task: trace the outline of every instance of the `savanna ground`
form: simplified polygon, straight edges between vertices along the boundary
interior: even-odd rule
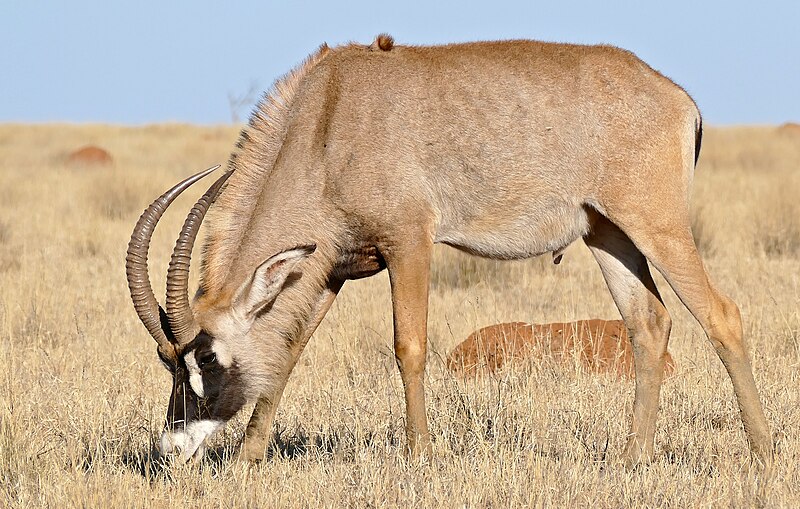
[[[777,461],[771,478],[763,480],[752,467],[729,379],[698,326],[659,277],[658,282],[674,320],[671,346],[679,370],[663,387],[654,465],[639,471],[624,470],[620,460],[632,405],[633,383],[545,361],[514,366],[493,377],[471,382],[454,378],[443,367],[444,356],[473,329],[495,322],[518,320],[542,322],[618,315],[595,263],[582,243],[571,246],[559,267],[546,258],[514,263],[477,260],[444,247],[437,251],[433,272],[429,333],[428,408],[434,442],[433,455],[423,466],[404,461],[403,394],[392,354],[392,330],[387,275],[348,284],[306,350],[291,379],[277,417],[277,444],[269,461],[249,467],[227,458],[242,436],[244,414],[214,440],[212,451],[199,468],[163,465],[151,451],[162,426],[170,383],[155,354],[155,345],[132,311],[124,275],[124,253],[131,229],[142,208],[176,180],[226,158],[238,129],[164,125],[144,127],[0,125],[0,501],[9,507],[170,507],[181,506],[320,507],[501,507],[512,506],[673,507],[800,506],[800,201],[800,135],[770,127],[707,129],[694,187],[694,231],[713,280],[741,306],[757,381],[777,443]],[[184,215],[201,189],[194,189],[174,205],[155,234],[151,254],[151,275],[157,295],[162,295],[168,257]],[[113,167],[83,167],[64,164],[64,154],[89,142],[106,147],[116,160]]]

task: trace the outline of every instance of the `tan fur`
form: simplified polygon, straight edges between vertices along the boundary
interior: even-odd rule
[[[448,355],[447,366],[451,371],[468,376],[476,376],[482,373],[495,373],[508,363],[519,359],[547,357],[562,362],[568,362],[573,358],[592,373],[608,372],[623,377],[635,378],[632,347],[623,320],[609,320],[591,319],[567,323],[533,324],[521,322],[514,322],[491,325],[475,331]],[[671,355],[667,351],[665,362],[665,377],[671,376],[676,368]]]
[[[350,45],[328,50],[325,46],[279,82],[254,113],[228,166],[237,169],[217,203],[208,230],[202,274],[202,288],[193,307],[198,323],[226,343],[248,379],[248,397],[258,396],[260,407],[247,433],[264,437],[282,390],[310,329],[322,319],[328,298],[347,279],[367,276],[387,267],[392,287],[396,357],[405,388],[409,448],[417,454],[429,446],[424,390],[429,265],[433,243],[445,243],[471,253],[498,259],[519,259],[559,250],[583,237],[600,265],[611,292],[631,334],[637,375],[633,417],[625,457],[628,465],[650,460],[671,322],[649,272],[647,260],[661,272],[705,330],[731,376],[752,451],[766,464],[772,460],[772,443],[745,348],[738,308],[711,285],[691,238],[688,203],[701,122],[697,106],[683,90],[629,52],[608,46],[585,46],[524,41],[488,42],[427,47],[398,46],[381,37],[372,46]],[[230,320],[230,297],[267,257],[296,246],[314,243],[318,249],[302,264],[301,277],[286,286],[268,311],[246,330]]]

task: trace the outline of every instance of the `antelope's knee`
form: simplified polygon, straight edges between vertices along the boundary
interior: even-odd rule
[[[400,370],[403,375],[410,374],[419,374],[423,372],[425,368],[426,352],[426,348],[425,341],[395,341],[395,355],[396,361]]]

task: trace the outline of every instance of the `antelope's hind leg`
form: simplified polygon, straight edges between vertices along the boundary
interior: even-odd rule
[[[751,451],[765,467],[771,466],[773,459],[773,444],[769,428],[754,380],[751,364],[744,340],[740,311],[732,300],[718,291],[711,283],[696,248],[687,217],[682,217],[677,225],[658,224],[660,217],[656,214],[646,220],[638,221],[637,224],[648,226],[637,229],[624,228],[652,264],[658,269],[672,287],[682,302],[700,324],[725,367],[731,379]]]
[[[633,414],[630,432],[624,454],[624,461],[629,467],[650,462],[652,458],[655,428],[659,406],[659,395],[664,373],[667,347],[671,326],[671,320],[652,278],[645,258],[625,233],[605,218],[599,217],[589,234],[584,239],[598,263],[614,300],[628,329],[633,348],[636,378]]]

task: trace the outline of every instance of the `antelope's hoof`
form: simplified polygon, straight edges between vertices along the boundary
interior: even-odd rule
[[[638,443],[632,443],[627,446],[623,455],[623,461],[626,469],[631,470],[635,470],[644,469],[652,463],[653,459],[653,451],[645,448],[641,448]]]
[[[267,442],[258,440],[246,439],[237,452],[234,458],[235,461],[247,463],[258,463],[262,461],[266,458]]]

